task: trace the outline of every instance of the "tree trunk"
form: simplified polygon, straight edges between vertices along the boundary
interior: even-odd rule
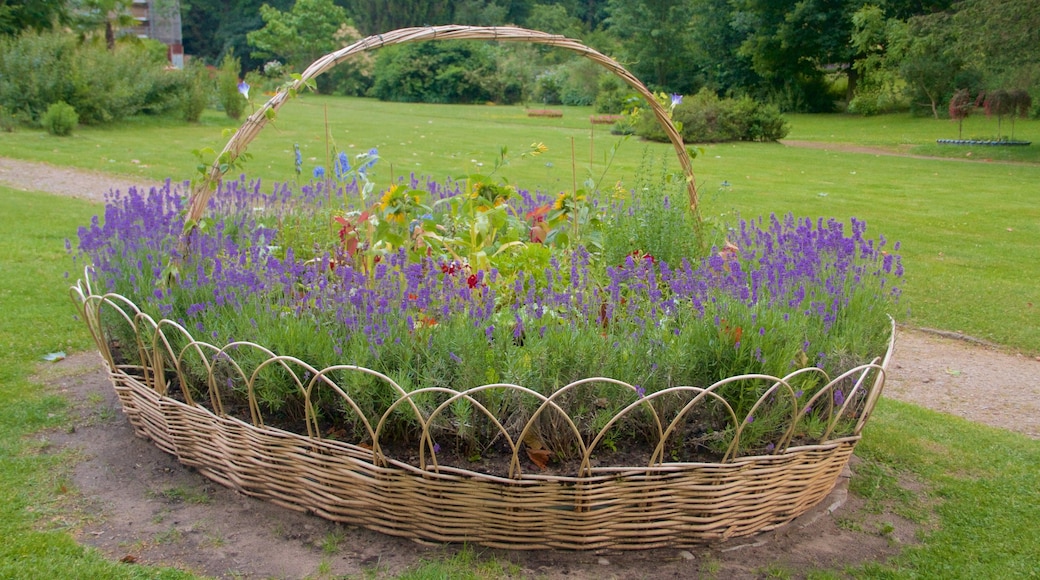
[[[115,45],[115,40],[114,31],[111,20],[106,20],[105,27],[105,34],[106,44],[109,51],[114,51]]]
[[[859,78],[859,73],[854,67],[851,61],[848,65],[846,99],[846,103],[850,103],[855,96]]]

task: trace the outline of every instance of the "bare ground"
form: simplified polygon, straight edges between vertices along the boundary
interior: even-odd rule
[[[80,541],[128,563],[166,564],[221,578],[296,578],[364,574],[379,576],[396,573],[425,559],[451,554],[458,546],[431,546],[330,522],[251,499],[210,481],[136,436],[124,418],[96,354],[82,353],[40,369],[39,380],[71,401],[71,419],[64,430],[42,434],[42,449],[71,451],[75,459],[67,468],[76,496],[66,508]],[[486,551],[501,562],[512,563],[524,578],[682,578],[706,575],[721,578],[755,578],[779,570],[798,575],[816,567],[833,569],[885,559],[898,553],[927,522],[911,522],[897,515],[898,506],[872,504],[848,491],[847,473],[823,504],[778,531],[686,550],[654,550],[634,553],[537,551],[533,552]],[[1040,368],[1040,361],[946,333],[901,328],[885,395],[1040,439],[1040,384],[1033,380]],[[110,176],[0,158],[0,183],[14,188],[49,192],[100,201],[109,189],[148,184]],[[899,484],[926,499],[926,489],[904,477]]]

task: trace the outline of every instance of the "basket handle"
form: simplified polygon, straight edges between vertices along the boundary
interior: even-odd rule
[[[391,45],[432,40],[491,40],[503,42],[528,42],[559,47],[581,54],[615,74],[640,94],[650,106],[655,116],[672,143],[685,176],[690,210],[696,214],[698,200],[691,162],[680,134],[670,119],[669,114],[645,85],[614,60],[574,39],[516,27],[479,27],[455,25],[399,29],[384,34],[370,36],[320,58],[313,63],[290,85],[283,88],[249,117],[230,139],[203,179],[196,181],[191,191],[186,224],[197,224],[215,187],[228,167],[236,160],[279,108],[309,80],[325,72],[354,54]]]

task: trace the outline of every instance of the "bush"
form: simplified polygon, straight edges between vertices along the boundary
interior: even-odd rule
[[[190,63],[182,72],[182,86],[180,92],[180,112],[183,119],[188,122],[198,122],[203,112],[209,103],[209,99],[207,87],[210,83],[208,72],[202,64]]]
[[[229,52],[222,60],[217,76],[217,90],[218,100],[228,117],[239,121],[244,111],[247,101],[239,91],[239,74],[241,67],[239,59]]]
[[[441,103],[474,103],[498,100],[501,93],[496,74],[496,62],[492,55],[493,47],[484,43],[464,42],[436,43],[430,42],[395,46],[382,50],[377,57],[373,72],[373,84],[370,94],[385,101]]]
[[[612,74],[605,74],[600,77],[598,90],[594,105],[596,113],[605,114],[622,114],[630,105],[631,99],[636,98],[632,89],[616,76]]]
[[[545,71],[535,77],[534,101],[549,105],[558,105],[562,104],[562,100],[561,95],[563,91],[563,75],[560,69],[554,68]]]
[[[50,105],[41,119],[41,124],[50,134],[60,136],[66,136],[70,135],[79,122],[79,116],[74,108],[63,101],[58,102]]]
[[[9,111],[0,104],[0,131],[7,132],[13,132],[17,124],[17,118]]]
[[[48,106],[63,100],[77,111],[83,124],[107,123],[140,113],[161,113],[176,105],[178,96],[176,75],[165,69],[165,59],[156,48],[154,41],[129,40],[119,42],[114,50],[108,50],[102,42],[91,41],[81,42],[71,35],[27,33],[17,37],[0,40],[0,104],[17,117],[24,117],[29,123],[39,124]]]
[[[698,94],[686,99],[673,110],[673,118],[681,128],[683,140],[690,143],[705,143],[735,141],[774,141],[785,137],[789,130],[777,106],[761,104],[749,97],[720,99],[715,93],[703,88]],[[667,136],[652,114],[645,112],[640,114],[635,127],[636,134],[648,140],[667,141]]]

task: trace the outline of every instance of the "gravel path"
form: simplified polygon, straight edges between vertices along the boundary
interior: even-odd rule
[[[996,427],[1008,429],[1040,440],[1040,358],[1009,353],[990,345],[948,333],[918,329],[900,328],[897,338],[896,349],[885,392],[886,396]],[[28,191],[42,191],[99,202],[112,189],[156,185],[132,178],[79,170],[39,163],[0,158],[0,185]]]

